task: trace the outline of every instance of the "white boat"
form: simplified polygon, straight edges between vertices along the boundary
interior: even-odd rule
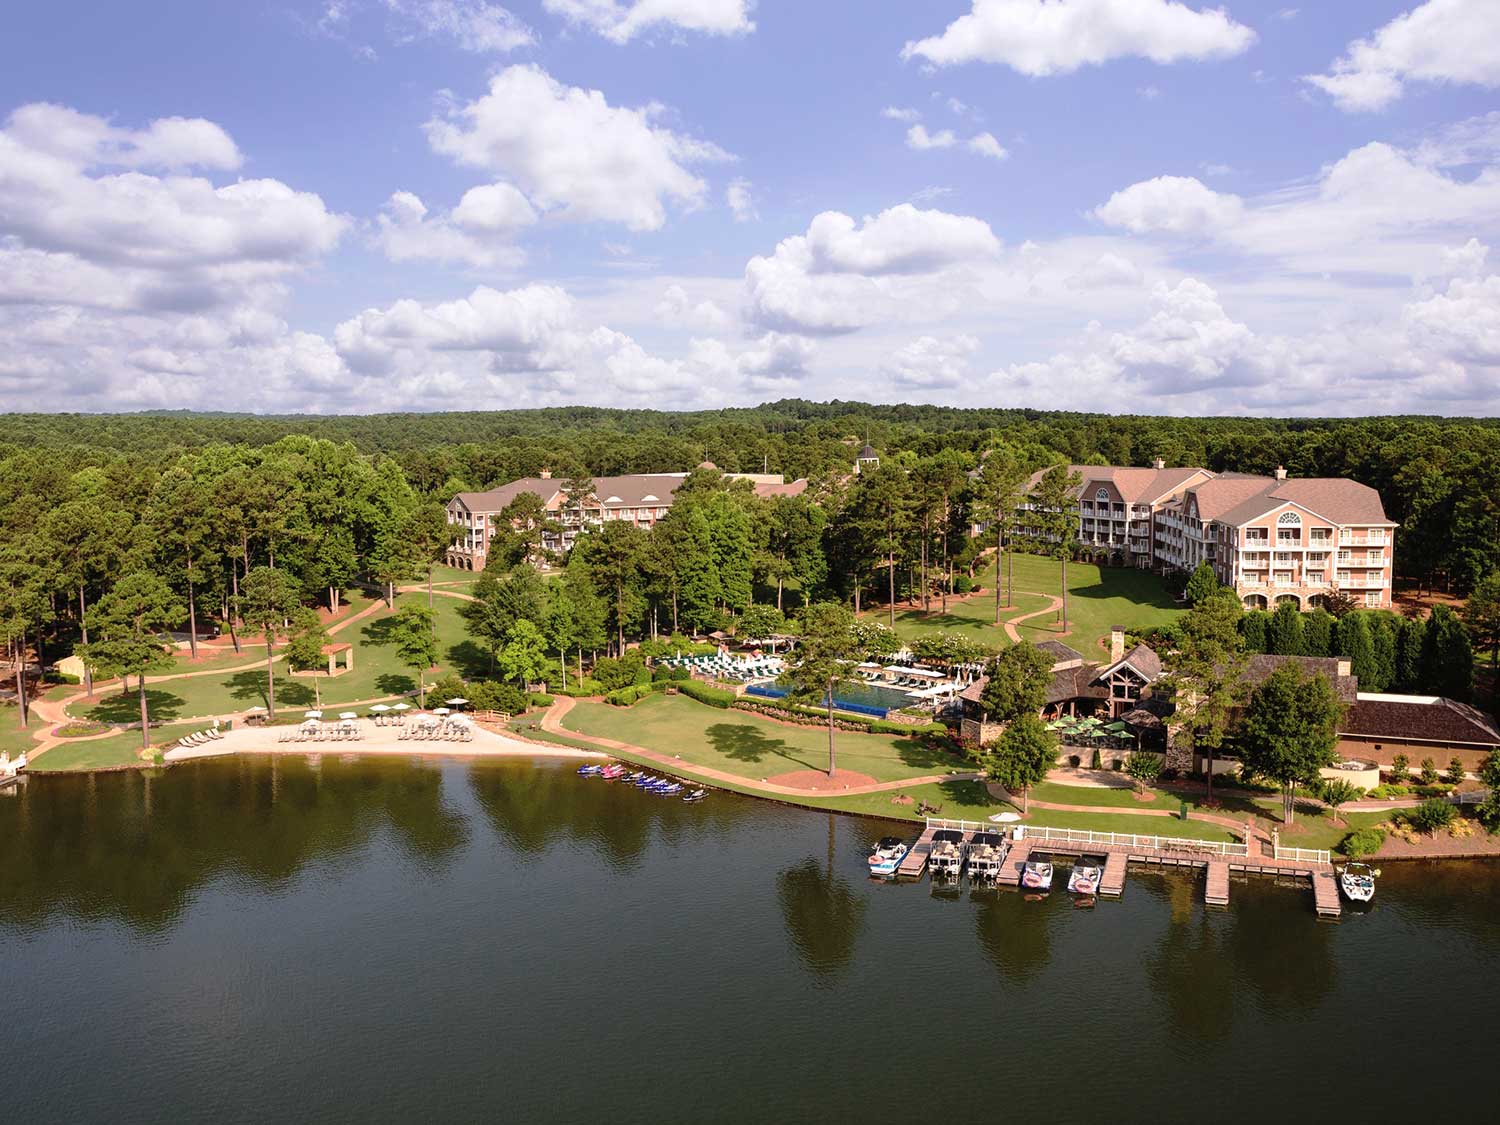
[[[934,833],[932,846],[929,856],[929,870],[933,878],[957,879],[961,874],[967,854],[963,833],[957,830],[940,829]]]
[[[1094,895],[1098,893],[1104,869],[1096,860],[1090,857],[1083,857],[1073,866],[1070,876],[1068,886],[1069,891],[1081,895]]]
[[[994,832],[980,832],[975,835],[970,844],[967,863],[968,876],[971,882],[992,882],[997,879],[1009,848],[1008,842],[1001,834]]]
[[[1035,857],[1029,859],[1022,870],[1021,885],[1024,889],[1035,890],[1049,890],[1052,883],[1054,870],[1051,855],[1039,852]]]
[[[1339,881],[1342,892],[1350,900],[1356,902],[1369,902],[1373,899],[1375,888],[1375,879],[1379,872],[1363,863],[1347,863],[1340,872]]]
[[[868,857],[868,866],[871,875],[894,875],[909,849],[907,843],[896,837],[883,837],[877,844]]]

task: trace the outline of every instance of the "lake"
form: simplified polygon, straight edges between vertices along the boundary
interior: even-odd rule
[[[696,806],[577,776],[572,764],[335,758],[206,760],[157,773],[34,778],[0,802],[0,1043],[6,1063],[3,1113],[11,1121],[467,1120],[632,1122],[817,1120],[844,1113],[863,1121],[997,1121],[1023,1113],[1057,1120],[1252,1121],[1335,1113],[1390,1120],[1462,1105],[1459,1083],[1486,1099],[1483,1074],[1500,986],[1500,866],[1386,863],[1373,909],[1330,923],[1315,920],[1308,889],[1235,881],[1228,910],[1203,906],[1201,876],[1132,870],[1123,899],[1079,910],[1064,892],[1033,902],[1016,893],[873,883],[862,872],[867,847],[890,827],[716,793]]]

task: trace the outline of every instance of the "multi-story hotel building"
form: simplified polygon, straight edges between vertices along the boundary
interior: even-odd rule
[[[1282,468],[1270,477],[1192,469],[1166,469],[1159,460],[1151,469],[1070,465],[1083,480],[1078,495],[1079,539],[1087,552],[1116,554],[1128,564],[1159,569],[1193,569],[1206,560],[1224,585],[1233,587],[1247,608],[1269,608],[1286,601],[1310,609],[1335,590],[1367,608],[1391,606],[1395,524],[1386,518],[1378,491],[1342,478],[1289,479]],[[1022,533],[1033,505],[1024,503],[1021,515]]]
[[[448,552],[447,562],[455,568],[478,571],[485,567],[495,521],[510,503],[527,491],[539,497],[550,519],[561,529],[544,537],[544,547],[561,553],[571,549],[580,531],[619,519],[647,530],[668,513],[676,490],[688,476],[686,472],[632,475],[594,478],[594,493],[580,505],[568,503],[563,482],[544,469],[540,477],[524,478],[487,491],[457,493],[447,505],[448,522],[462,530]],[[728,480],[748,480],[761,496],[798,495],[807,488],[807,480],[786,482],[781,474],[724,474]],[[707,463],[702,468],[715,468]]]

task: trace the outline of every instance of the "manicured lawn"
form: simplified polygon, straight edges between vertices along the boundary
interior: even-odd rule
[[[94,769],[127,765],[140,765],[141,737],[139,730],[127,730],[106,738],[60,744],[45,752],[29,765],[29,771],[38,773],[59,770]],[[203,723],[183,723],[152,729],[151,739],[153,746],[168,747],[184,735],[204,727]]]
[[[714,708],[682,696],[651,695],[628,709],[587,701],[576,704],[563,720],[565,727],[582,734],[613,739],[681,758],[686,765],[696,764],[755,779],[806,769],[827,769],[827,730],[777,723],[748,712]],[[908,737],[840,732],[837,737],[837,763],[840,768],[863,773],[884,782],[969,768],[960,758]]]
[[[1060,639],[1092,660],[1104,657],[1110,627],[1119,624],[1131,630],[1143,630],[1171,622],[1183,612],[1167,594],[1162,579],[1148,572],[1133,569],[1100,567],[1080,562],[1068,564],[1070,634],[1060,637],[1060,623],[1050,614],[1017,627],[1031,641]],[[903,639],[912,640],[926,633],[944,631],[955,632],[996,648],[1009,643],[1003,630],[994,625],[995,566],[992,562],[979,578],[985,593],[949,604],[948,613],[905,610],[896,614],[896,630]],[[1018,553],[1014,558],[1015,607],[1002,610],[1002,620],[1009,620],[1046,607],[1050,597],[1060,595],[1061,564],[1055,559]],[[886,621],[886,614],[880,608],[863,615],[872,620]]]
[[[7,752],[12,758],[30,749],[33,743],[33,732],[41,729],[40,720],[33,713],[27,728],[20,727],[19,708],[15,705],[0,706],[0,749]]]
[[[266,702],[266,675],[263,650],[248,649],[239,662],[256,664],[239,672],[167,680],[148,678],[148,702],[153,720],[169,721],[224,714]],[[336,635],[338,640],[356,645],[354,671],[317,683],[324,707],[366,699],[387,698],[416,690],[416,674],[399,662],[390,636],[391,614],[383,610]],[[489,660],[467,637],[458,599],[436,597],[433,604],[440,649],[438,671],[428,675],[428,682],[450,670],[468,676],[485,676]],[[138,719],[136,696],[115,693],[89,704],[78,701],[69,707],[70,714],[123,723]],[[276,664],[276,695],[278,707],[300,710],[314,706],[315,694],[311,680],[291,677],[279,658]],[[426,604],[426,593],[399,594],[396,605]]]
[[[1049,615],[1019,626],[1021,634],[1034,642],[1058,638],[1093,661],[1107,656],[1108,635],[1112,625],[1121,625],[1130,630],[1142,630],[1168,624],[1183,612],[1166,592],[1163,580],[1149,572],[1130,568],[1105,568],[1083,563],[1070,563],[1068,569],[1070,634],[1059,638],[1060,624]],[[1016,587],[1051,594],[1059,593],[1061,564],[1055,559],[1019,554],[1015,558]]]

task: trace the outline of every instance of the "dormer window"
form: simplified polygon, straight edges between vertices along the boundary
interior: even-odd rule
[[[1095,500],[1098,502],[1108,503],[1110,499],[1110,495],[1107,488],[1101,487],[1096,491]]]

